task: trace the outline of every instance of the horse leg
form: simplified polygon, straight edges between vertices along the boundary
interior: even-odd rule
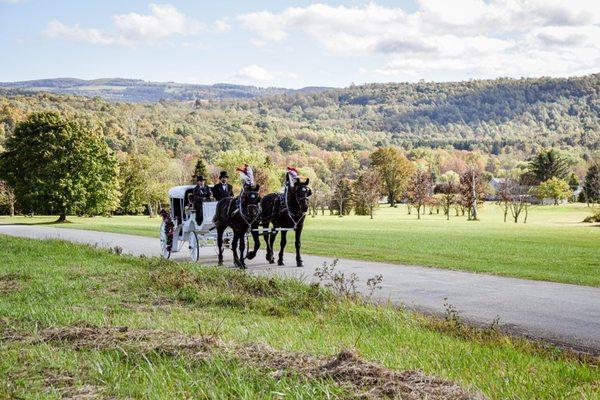
[[[239,267],[241,267],[239,258],[237,250],[238,246],[239,237],[237,232],[235,230],[234,232],[231,247],[231,248],[233,255],[234,262],[234,266]]]
[[[270,263],[274,263],[275,262],[274,257],[274,244],[276,239],[277,233],[276,231],[269,233],[269,252],[270,252],[268,260]]]
[[[303,262],[300,251],[301,245],[301,240],[302,226],[298,226],[295,231],[295,241],[296,257],[297,267],[301,267],[303,266]]]
[[[245,269],[246,269],[244,254],[245,252],[245,241],[246,241],[244,233],[239,233],[239,246],[240,256],[239,260],[240,268]]]
[[[217,227],[217,236],[218,256],[218,265],[223,265],[223,238],[224,230],[219,224]]]
[[[283,230],[281,232],[281,238],[279,254],[278,259],[278,265],[280,266],[284,265],[283,258],[284,251],[287,241],[286,237],[287,235],[287,231]]]
[[[258,229],[258,225],[251,227],[251,234],[253,239],[254,245],[253,250],[248,253],[247,258],[247,259],[251,260],[256,257],[257,252],[260,247],[260,240],[259,233],[255,230]]]

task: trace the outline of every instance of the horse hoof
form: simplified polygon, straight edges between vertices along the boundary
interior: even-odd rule
[[[219,266],[223,266],[223,261],[219,261],[217,265]]]
[[[297,267],[303,267],[304,265],[303,266],[303,261],[297,261]]]
[[[254,259],[256,255],[256,252],[252,251],[250,252],[249,252],[246,258],[250,260]]]
[[[283,260],[278,260],[278,266],[284,266],[284,264]]]

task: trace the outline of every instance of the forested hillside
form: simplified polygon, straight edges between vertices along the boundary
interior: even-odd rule
[[[267,113],[282,118],[345,130],[388,132],[387,138],[390,143],[410,148],[415,146],[442,147],[450,144],[457,148],[485,147],[497,155],[503,146],[524,148],[531,144],[567,146],[598,149],[600,145],[600,73],[589,76],[565,79],[552,78],[479,80],[451,83],[406,83],[370,84],[309,94],[285,94],[242,102],[234,102],[236,107],[256,113]]]

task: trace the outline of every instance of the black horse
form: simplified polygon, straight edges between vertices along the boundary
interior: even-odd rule
[[[265,195],[261,202],[261,209],[260,222],[267,248],[266,258],[270,263],[274,263],[274,251],[273,247],[277,233],[277,229],[281,228],[281,238],[280,249],[278,259],[278,265],[284,265],[283,260],[284,249],[287,243],[287,230],[295,230],[296,264],[300,267],[304,265],[300,254],[301,240],[301,235],[305,218],[309,205],[309,198],[312,194],[312,190],[308,187],[309,179],[303,182],[297,180],[295,184],[287,189],[284,194],[276,193]],[[257,229],[253,229],[252,234],[254,242],[254,250],[248,254],[248,259],[254,258],[259,247],[259,234]],[[272,224],[274,231],[269,231],[269,226]]]
[[[217,244],[219,249],[218,260],[219,265],[223,265],[223,235],[226,228],[231,227],[234,233],[231,247],[234,259],[234,266],[245,269],[246,267],[244,259],[245,245],[245,235],[252,225],[257,226],[261,198],[259,194],[259,185],[253,186],[246,186],[238,197],[227,197],[220,200],[217,204],[215,215],[213,219],[217,230]],[[239,244],[239,257],[237,250]]]

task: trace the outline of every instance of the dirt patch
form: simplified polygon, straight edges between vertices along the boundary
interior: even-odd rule
[[[11,292],[19,290],[21,287],[21,283],[29,279],[29,276],[21,274],[15,273],[7,273],[9,274],[0,275],[0,294],[7,294]]]
[[[244,344],[226,343],[214,337],[195,337],[174,332],[155,330],[133,329],[126,327],[99,327],[84,325],[64,328],[50,328],[42,331],[35,335],[19,339],[35,343],[45,342],[66,344],[77,349],[110,349],[118,347],[126,347],[144,352],[155,351],[172,355],[199,358],[207,358],[216,354],[221,354],[238,359],[247,364],[269,372],[276,376],[295,375],[307,379],[330,379],[351,392],[354,397],[367,399],[398,398],[409,400],[425,399],[432,400],[484,399],[482,395],[466,391],[452,382],[425,375],[418,371],[393,371],[362,359],[353,352],[345,350],[331,358],[317,357],[302,353],[276,350],[265,344]]]

